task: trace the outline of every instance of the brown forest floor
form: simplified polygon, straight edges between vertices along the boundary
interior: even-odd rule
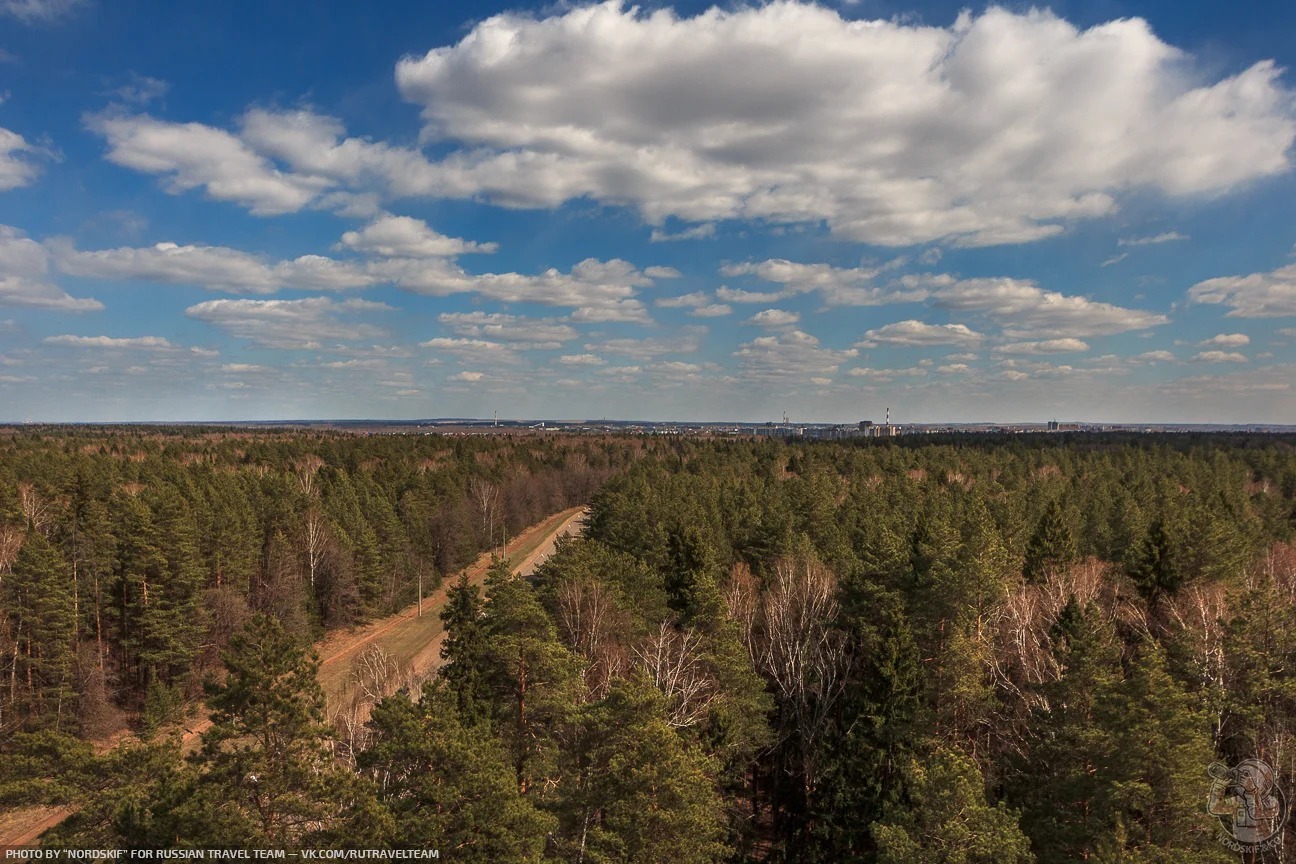
[[[389,653],[411,678],[422,679],[434,673],[440,664],[440,648],[444,638],[439,614],[446,601],[446,592],[456,579],[451,577],[424,598],[421,617],[416,603],[391,616],[357,627],[331,632],[314,645],[320,659],[319,678],[331,712],[353,701],[352,664],[375,645]],[[507,545],[507,556],[513,571],[526,578],[552,554],[558,539],[581,531],[587,510],[584,506],[561,511],[526,529]],[[0,849],[33,844],[46,831],[62,822],[74,811],[69,807],[27,807],[0,809]],[[184,725],[180,744],[187,750],[196,746],[201,733],[212,724],[207,717]],[[491,562],[491,553],[485,553],[466,570],[470,583],[481,585]],[[96,744],[96,750],[105,751],[135,738],[122,731]],[[369,706],[362,706],[364,716]]]

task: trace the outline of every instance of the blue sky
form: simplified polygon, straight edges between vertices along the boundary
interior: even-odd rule
[[[377,15],[366,5],[284,3],[173,4],[87,0],[0,0],[0,420],[185,420],[469,416],[582,418],[859,420],[891,411],[898,421],[1063,420],[1296,423],[1296,151],[1296,9],[1289,3],[1098,2],[968,7],[950,3],[542,5],[385,3]]]

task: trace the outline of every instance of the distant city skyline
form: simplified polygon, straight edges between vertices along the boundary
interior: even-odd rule
[[[0,0],[0,421],[214,422],[322,418],[535,417],[738,422],[881,422],[888,405],[896,423],[1296,424],[1296,43],[1296,7],[1070,0],[1032,11],[942,2],[708,4],[392,3],[382,7],[225,4],[112,5],[98,0]]]

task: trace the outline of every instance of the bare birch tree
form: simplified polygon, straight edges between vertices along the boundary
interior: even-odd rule
[[[309,582],[313,590],[316,585],[317,572],[325,557],[329,536],[326,517],[315,507],[311,506],[304,516],[302,542],[307,565]]]
[[[2,586],[4,578],[11,570],[21,548],[24,535],[22,530],[14,526],[8,525],[0,525],[0,584]]]
[[[717,697],[717,684],[703,661],[701,636],[694,630],[679,630],[670,620],[661,622],[657,631],[651,634],[645,642],[634,649],[636,664],[652,678],[654,685],[665,695],[667,721],[672,727],[683,728],[695,725],[706,717],[709,706]]]
[[[761,602],[759,586],[750,568],[744,563],[738,562],[732,569],[729,579],[724,588],[723,595],[730,619],[737,623],[740,629],[740,637],[747,650],[754,669],[759,667],[756,634],[761,614]]]
[[[298,486],[303,495],[312,499],[316,497],[318,490],[316,480],[317,473],[325,464],[324,460],[316,454],[310,454],[297,461],[295,468],[295,474]]]
[[[53,522],[53,518],[49,505],[31,483],[21,481],[18,485],[20,509],[26,522],[34,528],[46,535]]]
[[[612,598],[605,586],[598,582],[580,579],[564,581],[557,590],[558,623],[565,643],[586,661],[585,679],[591,698],[602,698],[613,680],[624,673],[626,665],[625,653],[617,637],[617,618]]]
[[[847,663],[844,640],[834,626],[838,611],[835,574],[817,561],[784,557],[776,561],[773,581],[762,599],[760,635],[757,654],[759,668],[767,677],[784,712],[784,737],[796,736],[807,793],[817,784],[820,772],[815,758],[820,740],[829,728],[835,705],[843,689]]]
[[[482,529],[485,531],[488,544],[493,543],[493,536],[494,524],[500,513],[501,499],[499,488],[494,484],[477,477],[470,479],[469,490],[469,498],[479,518]]]

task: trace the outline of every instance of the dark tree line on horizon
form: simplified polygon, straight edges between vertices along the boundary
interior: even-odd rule
[[[463,861],[692,862],[1217,862],[1235,861],[1206,810],[1210,763],[1265,759],[1281,787],[1296,795],[1296,442],[1287,437],[1230,435],[961,437],[843,443],[636,439],[468,444],[420,473],[415,467],[442,443],[289,435],[259,444],[181,436],[89,454],[94,439],[14,438],[0,452],[0,482],[25,541],[4,572],[4,592],[13,584],[69,585],[70,562],[89,569],[90,524],[69,539],[74,464],[103,462],[119,501],[112,517],[152,531],[116,540],[113,561],[140,561],[136,546],[154,545],[161,579],[198,579],[204,604],[230,580],[250,597],[237,626],[221,634],[222,658],[169,653],[144,618],[112,642],[115,682],[145,704],[154,681],[205,678],[214,724],[188,757],[166,736],[102,755],[58,731],[76,731],[86,694],[36,676],[0,751],[0,801],[76,803],[80,810],[45,839],[52,845],[432,847]],[[322,628],[393,608],[403,600],[372,499],[389,501],[411,554],[436,556],[420,529],[437,508],[410,510],[406,498],[447,472],[447,499],[481,503],[485,481],[508,497],[507,465],[558,481],[579,466],[585,485],[545,502],[563,504],[592,494],[590,526],[523,581],[497,563],[483,588],[456,579],[442,615],[448,632],[439,676],[380,701],[361,734],[344,737],[327,725],[308,640]],[[231,544],[168,522],[124,482],[165,488],[210,470],[190,454],[218,450],[262,528],[255,563],[240,571]],[[307,555],[311,506],[328,515],[330,533],[367,523],[376,537],[374,569],[347,543],[354,588],[329,601],[330,562]],[[274,572],[266,526],[293,524],[294,603],[264,603],[250,586]],[[42,530],[21,498],[36,466],[65,479],[42,487],[63,528]],[[27,615],[53,635],[67,631],[64,594],[48,589]],[[76,605],[70,669],[96,647],[84,605]],[[313,455],[321,491],[317,506],[300,474]],[[166,563],[192,542],[195,577]],[[476,542],[439,570],[450,575],[483,544]],[[472,534],[489,510],[461,505]],[[264,519],[287,501],[295,522]],[[1273,861],[1296,860],[1291,833]],[[146,465],[165,483],[132,479]],[[273,481],[269,503],[252,494]]]

